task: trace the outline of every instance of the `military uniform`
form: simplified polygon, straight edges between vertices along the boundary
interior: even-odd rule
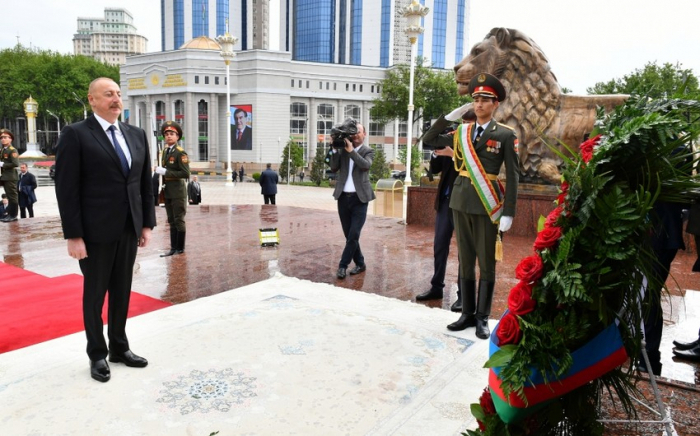
[[[185,217],[187,209],[187,181],[190,175],[189,161],[188,156],[183,148],[176,144],[164,149],[161,164],[165,171],[162,177],[165,202],[165,207],[170,228],[171,244],[171,250],[165,256],[184,252],[186,229]],[[168,120],[162,127],[163,136],[168,129],[177,132],[179,140],[182,136],[182,130],[177,123]]]
[[[0,170],[0,182],[3,186],[8,199],[7,217],[3,218],[2,221],[8,222],[17,220],[17,216],[19,211],[19,200],[17,184],[19,177],[17,171],[19,164],[19,152],[10,144],[0,150],[0,160],[3,164]],[[7,134],[14,140],[14,135],[7,129],[0,129],[0,135]]]
[[[454,136],[455,165],[458,175],[454,183],[450,206],[453,212],[460,262],[460,274],[462,282],[462,316],[459,321],[447,327],[451,330],[462,330],[467,327],[477,326],[477,337],[484,339],[489,335],[488,324],[496,277],[496,245],[500,217],[515,217],[518,183],[520,174],[517,138],[513,129],[491,118],[482,133],[478,136],[476,123],[459,126]],[[471,95],[497,99],[501,102],[505,97],[505,90],[497,78],[484,73],[474,77],[469,86]],[[497,177],[502,164],[505,164],[507,185],[504,193]],[[476,280],[475,265],[478,260],[480,273],[477,302],[475,290]],[[493,210],[487,211],[484,198],[490,192],[495,200],[489,207]],[[480,177],[484,185],[479,186]]]

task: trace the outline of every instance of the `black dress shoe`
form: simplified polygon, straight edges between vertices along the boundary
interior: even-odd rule
[[[455,331],[460,331],[464,330],[469,327],[473,327],[476,326],[476,320],[475,315],[471,314],[462,314],[459,320],[447,326],[448,330]]]
[[[105,359],[101,359],[96,361],[90,361],[90,367],[91,377],[96,380],[103,383],[109,381],[111,377],[110,367]]]
[[[663,365],[659,362],[660,363],[651,362],[652,369],[652,373],[656,376],[660,376],[661,375],[662,367]],[[640,360],[638,364],[638,370],[645,373],[649,373],[648,369],[646,366],[645,362]]]
[[[112,362],[124,363],[126,366],[142,368],[148,366],[148,361],[144,358],[136,355],[128,349],[126,352],[120,353],[114,353],[110,352],[109,357],[109,361]]]
[[[679,350],[688,350],[697,347],[700,343],[700,339],[698,339],[692,342],[681,342],[674,340],[673,343],[674,347]]]
[[[346,268],[341,268],[343,267],[337,269],[337,278],[342,279],[344,279],[346,276]]]
[[[1,219],[0,221],[5,222],[11,222],[18,221],[18,219],[15,215],[15,217],[12,217],[8,216],[8,217]]]
[[[416,301],[423,301],[441,299],[443,298],[443,291],[441,290],[436,290],[431,288],[431,289],[424,293],[420,294],[416,296]]]
[[[176,254],[178,250],[172,249],[171,250],[159,256],[162,257],[168,257]]]
[[[681,350],[675,349],[673,351],[674,355],[680,358],[691,361],[696,362],[700,362],[700,344],[695,347],[690,349],[685,350]]]
[[[355,275],[363,272],[366,271],[366,264],[365,264],[361,266],[356,266],[348,273],[351,275]]]

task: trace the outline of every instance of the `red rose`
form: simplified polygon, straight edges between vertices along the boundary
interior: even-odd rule
[[[594,147],[598,145],[601,135],[598,135],[593,138],[590,138],[586,141],[582,143],[580,147],[581,153],[582,158],[585,163],[587,163],[591,160],[593,155]]]
[[[517,317],[512,312],[508,312],[500,320],[496,333],[498,341],[498,345],[501,346],[508,344],[516,344],[520,341],[522,334]]]
[[[561,215],[563,211],[563,208],[564,207],[560,206],[556,208],[547,216],[544,226],[544,228],[546,228],[553,227],[558,219]]]
[[[532,255],[522,259],[516,268],[515,274],[518,279],[528,283],[534,282],[542,276],[543,270],[543,263],[540,255],[536,253]]]
[[[548,227],[539,232],[539,233],[534,244],[534,249],[540,251],[552,247],[562,235],[562,231],[560,227]]]
[[[508,298],[508,309],[515,315],[521,316],[533,311],[537,303],[532,298],[532,285],[521,280],[510,292]]]
[[[568,193],[569,185],[569,183],[565,181],[563,182],[562,183],[560,189],[561,193],[565,194]]]
[[[491,394],[490,390],[487,386],[483,391],[479,401],[480,405],[484,414],[488,415],[492,415],[496,413],[495,406]]]
[[[560,189],[560,193],[557,198],[557,204],[562,206],[564,202],[568,193],[569,186],[568,182],[564,181],[561,185]]]

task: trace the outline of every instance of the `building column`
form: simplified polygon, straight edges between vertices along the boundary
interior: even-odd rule
[[[185,142],[185,150],[189,156],[196,156],[195,152],[198,147],[198,130],[196,121],[198,113],[195,101],[193,104],[194,98],[194,94],[188,91],[185,95],[184,107],[185,112],[184,117],[185,124],[184,129],[186,141]]]
[[[218,119],[219,121],[218,109],[219,101],[218,94],[211,93],[208,105],[208,133],[209,137],[208,150],[208,156],[209,162],[217,162],[219,153],[218,152],[218,144],[220,143],[219,136],[219,126]]]

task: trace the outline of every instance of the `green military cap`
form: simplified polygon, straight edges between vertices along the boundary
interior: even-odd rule
[[[164,137],[166,131],[175,131],[177,134],[179,139],[182,138],[182,130],[181,126],[177,123],[173,121],[167,121],[162,125],[161,129],[161,133]]]
[[[9,129],[3,128],[1,129],[0,130],[0,136],[3,134],[8,134],[14,141],[14,136],[12,132]]]
[[[494,76],[488,73],[479,73],[472,78],[469,84],[468,92],[472,97],[483,96],[491,98],[496,98],[499,102],[504,100],[506,97],[506,92],[502,83]]]

